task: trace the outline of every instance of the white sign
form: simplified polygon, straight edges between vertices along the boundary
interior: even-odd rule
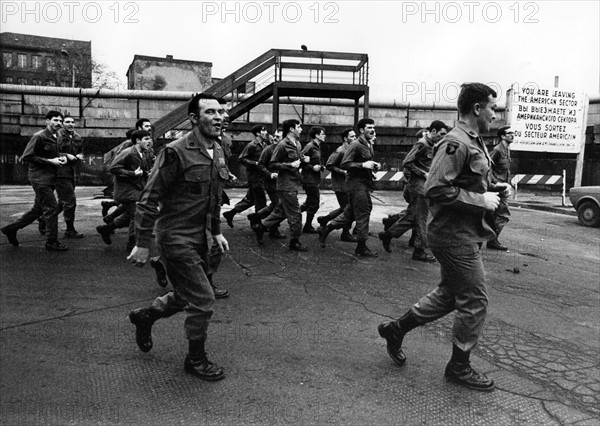
[[[586,98],[584,94],[557,88],[550,89],[527,87],[520,87],[516,89],[510,89],[508,96],[507,109],[507,122],[514,131],[515,137],[510,149],[515,151],[556,152],[576,154],[580,152],[584,135],[583,126],[585,126],[584,113]]]

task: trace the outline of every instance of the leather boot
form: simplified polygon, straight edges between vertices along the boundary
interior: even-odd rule
[[[97,232],[100,234],[102,239],[104,243],[108,245],[112,244],[111,235],[114,230],[116,227],[113,222],[112,224],[101,225],[96,227]]]
[[[379,335],[387,340],[387,351],[392,360],[401,366],[406,362],[406,357],[402,349],[403,338],[408,332],[420,325],[412,314],[412,311],[408,310],[399,320],[382,323],[378,326]]]
[[[293,251],[302,252],[307,252],[308,248],[301,243],[298,239],[291,239],[290,242],[289,249]]]
[[[310,214],[307,214],[307,218],[302,232],[306,234],[317,234],[318,232],[312,225],[312,220],[313,222],[314,215]]]
[[[327,216],[319,216],[318,218],[317,216],[317,221],[321,227],[322,225],[324,228],[327,224],[329,220]]]
[[[387,231],[381,232],[377,235],[382,242],[383,247],[386,252],[390,253],[392,252],[391,248],[391,244],[392,236],[390,232]]]
[[[71,239],[78,239],[85,238],[83,234],[77,232],[74,227],[74,222],[72,221],[67,221],[66,224],[67,228],[64,234],[64,238]]]
[[[205,340],[189,340],[189,350],[184,362],[184,367],[185,371],[197,377],[202,380],[209,381],[217,381],[222,379],[225,377],[224,370],[219,366],[209,361],[205,351]]]
[[[234,210],[229,210],[231,211],[225,212],[223,214],[224,219],[225,218],[227,223],[230,228],[234,228],[233,219],[236,213]]]
[[[326,240],[329,233],[333,231],[335,228],[329,224],[324,227],[319,227],[318,234],[319,232],[319,241],[321,245],[322,249],[326,247]]]
[[[378,256],[378,253],[372,251],[366,246],[366,242],[364,241],[359,241],[357,246],[355,250],[355,255],[362,257],[370,258],[374,258]]]
[[[357,240],[349,231],[349,229],[343,229],[340,238],[340,240],[344,242],[352,242],[356,243],[358,241]]]
[[[10,244],[14,246],[19,246],[19,243],[17,237],[17,233],[18,229],[16,227],[9,225],[6,226],[1,228],[0,231],[1,232],[6,235],[7,238]]]
[[[436,258],[432,255],[428,253],[423,249],[419,249],[415,248],[413,252],[412,258],[413,260],[425,262],[432,263],[436,262]]]
[[[229,297],[229,291],[225,289],[221,289],[214,285],[213,280],[213,274],[208,274],[207,277],[212,288],[214,293],[215,299],[220,299]]]
[[[471,367],[469,357],[470,359],[470,352],[463,351],[455,345],[453,345],[452,357],[445,370],[445,376],[447,380],[469,388],[481,391],[490,391],[494,389],[495,385],[492,379],[487,378],[484,374],[480,374]]]
[[[497,238],[487,242],[486,247],[489,249],[501,251],[507,251],[508,249],[508,247],[503,245],[499,242]]]
[[[400,216],[397,214],[393,214],[395,215],[390,215],[386,218],[382,219],[382,222],[384,226],[384,231],[386,231],[398,220]]]
[[[266,229],[262,224],[263,223],[259,222],[251,226],[251,228],[256,235],[257,243],[260,245],[264,244],[263,243],[263,236]]]
[[[129,319],[136,327],[136,342],[140,350],[144,352],[148,352],[152,349],[153,343],[151,333],[152,326],[156,320],[158,320],[161,316],[160,312],[152,307],[140,308],[134,310],[129,313]]]

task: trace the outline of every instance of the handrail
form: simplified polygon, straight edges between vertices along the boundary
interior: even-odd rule
[[[315,71],[316,83],[323,84],[342,84],[330,77],[326,79],[324,73],[329,71],[336,73],[351,73],[351,84],[368,85],[368,55],[356,53],[278,49],[270,49],[208,88],[204,92],[220,98],[228,95],[233,107],[240,103],[237,89],[257,77],[262,87],[255,87],[255,92],[259,92],[265,87],[269,87],[272,83],[281,81],[292,82],[304,82],[308,79],[313,82],[313,70]],[[187,118],[187,105],[182,105],[155,122],[155,134],[159,137],[180,124]],[[320,63],[282,61],[283,57],[296,58],[321,59]],[[323,63],[328,60],[357,61],[355,65],[332,63]],[[301,75],[289,76],[288,72],[299,71]]]

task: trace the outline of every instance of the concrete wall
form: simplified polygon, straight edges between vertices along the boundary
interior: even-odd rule
[[[0,132],[2,139],[0,146],[0,183],[27,183],[26,168],[18,159],[31,135],[45,126],[44,114],[52,108],[75,116],[77,130],[85,139],[84,150],[86,160],[81,168],[80,184],[100,184],[107,179],[102,170],[102,154],[123,140],[128,129],[142,116],[154,122],[190,98],[191,93],[136,91],[117,92],[106,90],[25,87],[0,84]],[[453,126],[458,112],[451,106],[415,105],[380,103],[371,101],[369,115],[376,120],[377,136],[376,157],[388,170],[400,168],[403,158],[416,140],[414,135],[419,128],[426,127],[435,119],[440,119]],[[353,126],[353,103],[316,100],[306,103],[292,98],[293,103],[280,105],[281,121],[290,118],[299,118],[304,124],[303,144],[308,141],[308,131],[311,125],[320,125],[326,128],[328,139],[322,150],[325,157],[341,142],[339,135],[344,128]],[[575,155],[562,154],[515,152],[513,156],[513,173],[560,174],[566,168],[568,186],[572,186],[575,167]],[[591,100],[589,111],[583,184],[600,184],[600,98]],[[271,126],[271,105],[266,102],[235,121],[230,128],[234,154],[229,167],[244,180],[246,172],[238,166],[236,157],[251,138],[250,129],[253,124],[259,123]],[[498,128],[505,124],[504,111],[500,110],[494,127]],[[495,143],[495,130],[484,136],[489,148]]]

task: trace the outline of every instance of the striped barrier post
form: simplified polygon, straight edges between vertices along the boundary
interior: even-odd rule
[[[525,185],[562,185],[562,205],[565,206],[566,200],[566,172],[564,169],[562,175],[543,175],[521,174],[516,175],[512,178],[511,182],[515,188],[515,200],[517,200],[518,188],[518,184]]]
[[[375,177],[375,181],[399,181],[404,177],[403,172],[399,171],[379,171],[374,173]],[[331,179],[331,171],[327,171],[325,174],[324,179]]]

